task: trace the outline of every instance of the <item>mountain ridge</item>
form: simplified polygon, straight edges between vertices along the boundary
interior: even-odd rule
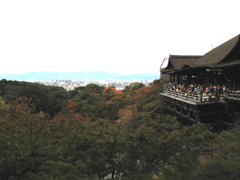
[[[101,71],[79,71],[75,72],[57,71],[43,71],[39,72],[31,72],[16,74],[13,73],[0,75],[0,79],[15,80],[25,81],[29,80],[99,80],[108,79],[129,80],[134,79],[139,80],[153,80],[158,79],[160,78],[159,74],[149,73],[125,75],[118,73],[112,73]]]

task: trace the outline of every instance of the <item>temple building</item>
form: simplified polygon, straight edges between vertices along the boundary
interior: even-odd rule
[[[204,56],[170,55],[168,59],[168,64],[166,68],[160,68],[161,78],[167,79],[168,83],[165,84],[165,89],[163,93],[161,93],[165,98],[166,107],[171,111],[178,116],[179,119],[194,123],[201,122],[212,124],[231,124],[234,122],[238,121],[240,113],[240,45],[240,35],[238,35],[203,55]]]

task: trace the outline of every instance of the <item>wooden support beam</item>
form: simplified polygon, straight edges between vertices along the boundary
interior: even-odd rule
[[[200,120],[200,110],[197,110],[195,115],[195,119],[198,123]]]
[[[222,121],[221,124],[226,125],[230,127],[234,125],[231,123],[225,122],[227,121]]]
[[[181,75],[177,74],[177,82],[179,85],[180,81],[180,76]]]
[[[223,120],[223,113],[221,111],[219,114],[218,122],[221,123]]]

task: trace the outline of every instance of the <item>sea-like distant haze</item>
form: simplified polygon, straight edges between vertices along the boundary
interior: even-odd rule
[[[137,74],[124,75],[119,73],[110,73],[98,71],[92,71],[72,72],[62,72],[48,71],[45,71],[41,72],[32,72],[17,74],[7,74],[1,75],[0,73],[0,79],[13,80],[25,81],[29,81],[54,80],[85,80],[83,81],[90,80],[104,80],[102,79],[109,80],[137,80],[135,81],[144,80],[152,80],[158,79],[160,78],[160,74],[149,73]]]
[[[142,0],[123,0],[119,1],[109,0],[89,0],[85,1],[73,0],[69,1],[63,0],[42,0],[38,1],[30,0],[13,0],[9,1],[0,1],[0,57],[1,63],[0,74],[22,73],[48,71],[68,72],[89,71],[101,71],[113,73],[120,73],[124,75],[150,73],[159,74],[159,69],[163,59],[169,56],[169,54],[188,55],[202,55],[224,42],[232,38],[240,33],[239,14],[239,1],[235,0],[204,0],[200,1],[184,0],[172,0],[164,1],[154,0],[150,1]]]

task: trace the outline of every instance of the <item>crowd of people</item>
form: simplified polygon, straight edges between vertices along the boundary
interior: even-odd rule
[[[226,85],[212,84],[182,84],[170,83],[166,83],[164,89],[168,91],[181,92],[183,92],[187,94],[192,94],[199,95],[197,94],[212,95],[225,95],[227,91]]]

